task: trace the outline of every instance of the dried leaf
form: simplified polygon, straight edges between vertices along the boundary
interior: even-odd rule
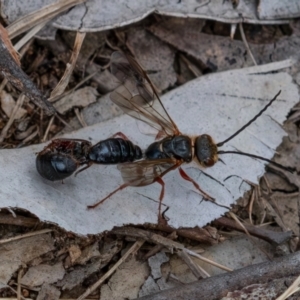
[[[64,97],[55,103],[54,106],[57,110],[59,113],[63,114],[67,112],[69,110],[74,107],[85,107],[92,103],[96,102],[96,101],[98,94],[96,89],[88,86],[81,89],[75,91],[75,92]]]
[[[1,259],[0,270],[0,285],[5,286],[10,279],[13,273],[18,270],[21,265],[27,263],[33,259],[50,251],[54,250],[54,242],[52,238],[49,234],[45,234],[41,235],[38,235],[14,241],[0,245],[0,255]]]
[[[284,120],[289,110],[298,100],[298,88],[288,73],[277,73],[273,71],[292,65],[291,60],[256,67],[212,74],[198,78],[170,92],[162,97],[163,103],[181,131],[189,135],[208,133],[219,143],[233,133],[259,112],[264,105],[281,89],[281,95],[267,111],[248,128],[221,149],[226,150],[239,150],[263,156],[267,158],[272,158],[285,133],[280,125]],[[2,206],[18,207],[29,210],[43,220],[56,223],[67,230],[76,232],[80,234],[97,233],[130,223],[132,224],[157,223],[158,200],[161,188],[158,184],[138,188],[134,187],[127,188],[116,194],[96,209],[87,211],[86,206],[106,196],[123,182],[116,166],[93,166],[76,177],[67,178],[64,183],[47,181],[40,177],[35,168],[35,153],[42,150],[45,145],[37,145],[19,149],[1,150],[0,163],[2,167],[0,178],[2,185],[0,192]],[[228,207],[250,187],[242,181],[243,177],[255,183],[264,172],[264,163],[251,158],[228,154],[221,157],[225,164],[220,163],[202,172],[196,164],[183,166],[187,173],[208,193],[215,198],[218,203]],[[163,204],[169,208],[165,215],[169,220],[169,225],[175,227],[201,227],[224,213],[228,209],[206,201],[196,192],[190,182],[183,181],[176,170],[164,176],[165,194]],[[144,135],[136,129],[136,121],[128,116],[122,116],[75,132],[65,137],[89,139],[93,143],[103,140],[121,130],[134,142],[144,148],[153,142],[153,137]],[[18,169],[14,164],[18,160]]]
[[[52,266],[50,265],[40,264],[36,266],[31,267],[22,278],[21,280],[21,284],[28,286],[32,288],[35,287],[40,286],[45,283],[49,284],[54,283],[63,278],[65,274],[65,271],[61,262],[58,263]]]
[[[3,90],[1,93],[1,107],[2,109],[8,117],[10,117],[16,105],[16,102],[11,95],[12,94],[7,93]],[[27,112],[26,110],[20,107],[17,112],[15,116],[15,119],[19,119],[23,117]]]

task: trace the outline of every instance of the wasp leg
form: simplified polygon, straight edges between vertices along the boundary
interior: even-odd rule
[[[113,195],[117,192],[127,187],[128,185],[129,187],[129,183],[124,183],[115,190],[109,194],[109,195],[102,199],[98,202],[92,205],[88,205],[87,208],[89,209],[93,209],[95,208]]]
[[[86,166],[79,170],[75,173],[75,177],[81,172],[85,170],[90,167],[93,163],[94,162],[88,162]]]
[[[179,172],[183,179],[184,179],[191,182],[198,191],[200,191],[200,192],[205,199],[211,201],[211,202],[215,202],[215,199],[213,198],[202,190],[198,184],[190,177],[189,177],[181,167],[179,167]]]
[[[161,213],[161,207],[164,196],[165,188],[165,184],[161,177],[157,177],[155,180],[155,182],[159,183],[161,186],[161,190],[159,199],[158,216],[158,222],[159,224],[164,223],[165,223],[165,221]]]
[[[118,132],[114,134],[114,136],[113,134],[111,138],[119,137],[125,140],[129,140],[127,136],[121,132]]]

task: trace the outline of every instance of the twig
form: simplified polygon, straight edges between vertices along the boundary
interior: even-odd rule
[[[240,289],[248,286],[252,284],[266,283],[275,279],[290,276],[299,275],[300,271],[300,252],[296,252],[296,253],[283,257],[278,258],[271,262],[269,261],[262,263],[253,265],[227,273],[218,275],[188,284],[170,289],[151,295],[139,298],[139,300],[165,300],[169,299],[176,300],[186,299],[193,300],[203,299],[208,300],[219,299],[224,297],[224,292],[228,292]]]
[[[95,283],[84,292],[81,296],[76,299],[78,300],[82,300],[84,299],[101,285],[106,279],[110,277],[123,262],[133,253],[137,252],[139,248],[143,245],[144,241],[140,240],[138,241],[136,241],[131,247],[121,258],[111,269]]]
[[[197,279],[210,277],[210,275],[202,268],[194,262],[185,250],[180,250],[182,251],[178,251],[177,253],[184,261],[191,270]]]
[[[37,219],[21,216],[19,216],[19,215],[15,217],[11,215],[2,213],[0,215],[0,224],[6,224],[19,226],[26,227],[34,227],[38,222],[39,224],[39,220]]]
[[[186,248],[181,244],[177,242],[173,241],[154,233],[140,229],[132,227],[127,227],[125,228],[117,228],[113,230],[112,229],[112,233],[122,235],[133,236],[131,237],[141,238],[146,240],[157,244],[162,245],[170,250],[171,254],[172,252],[173,254],[174,250],[185,250],[188,254],[198,258],[201,260],[206,262],[221,269],[228,271],[232,270],[224,266],[206,258]]]
[[[282,243],[285,242],[291,238],[293,234],[292,231],[282,232],[277,232],[265,229],[251,225],[243,224],[243,225],[251,235],[257,237],[266,241],[272,244],[277,244],[277,245]],[[244,233],[244,229],[238,224],[236,222],[225,217],[221,217],[213,222],[214,224],[224,226]]]
[[[143,256],[143,260],[147,260],[150,257],[161,251],[164,247],[165,246],[160,245],[156,245]],[[173,240],[177,239],[177,235],[176,231],[173,231],[172,233],[167,236],[167,238]]]
[[[51,229],[45,229],[41,230],[20,235],[18,236],[5,239],[0,240],[0,244],[2,244],[17,240],[29,237],[38,235],[48,233],[54,231]]]

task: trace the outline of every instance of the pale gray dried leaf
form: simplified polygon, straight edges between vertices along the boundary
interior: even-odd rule
[[[127,46],[133,51],[134,55],[147,73],[148,70],[148,74],[151,80],[158,89],[162,91],[166,89],[175,84],[177,78],[173,66],[175,55],[174,51],[167,45],[142,28],[133,28],[128,31],[127,40]]]
[[[151,294],[157,292],[161,289],[161,285],[158,282],[159,279],[161,279],[163,275],[162,276],[161,266],[165,263],[169,261],[169,257],[165,254],[166,253],[161,251],[148,259],[148,263],[151,270],[151,273],[145,281],[141,288],[139,292],[139,297],[140,297]],[[172,287],[172,285],[167,285],[168,289]]]
[[[160,291],[160,289],[156,282],[151,275],[145,281],[140,290],[138,296],[141,297],[148,295],[153,294]]]
[[[276,221],[279,225],[281,221],[284,225],[283,231],[284,230],[292,230],[294,234],[294,235],[299,236],[299,194],[297,193],[289,194],[278,192],[274,192],[272,195],[272,204],[277,212],[278,212],[277,216],[275,216],[275,221]],[[280,217],[280,222],[277,222],[278,217],[279,219]]]
[[[165,22],[161,22],[151,26],[149,30],[158,37],[164,41],[170,44],[177,49],[184,52],[201,61],[209,68],[214,71],[219,71],[252,66],[253,62],[247,53],[244,43],[238,40],[232,40],[228,37],[206,34],[197,30],[197,20],[190,20],[187,25],[195,24],[195,26],[181,26],[181,23],[169,17]],[[298,50],[300,46],[300,38],[299,34],[292,34],[294,35],[282,37],[274,43],[253,44],[249,43],[250,48],[256,61],[259,64],[282,60],[288,57],[294,57],[298,62],[300,59],[300,54]],[[294,67],[294,72],[299,72],[299,62]]]
[[[51,300],[58,300],[60,297],[61,292],[55,287],[46,283],[44,283],[37,297],[37,300],[46,300],[44,299]]]
[[[109,94],[107,94],[102,97],[98,98],[98,100],[94,103],[83,109],[81,113],[87,125],[93,125],[116,117],[121,115],[123,113],[119,107],[113,103],[112,102],[109,97]],[[79,129],[82,127],[80,123],[77,118],[78,117],[76,117],[71,120],[69,124],[72,126],[72,129]],[[61,133],[64,134],[62,133],[70,132],[70,128],[66,127]]]
[[[1,259],[0,270],[0,284],[6,284],[10,279],[12,275],[21,265],[29,262],[33,259],[50,251],[54,250],[54,242],[50,234],[42,234],[14,241],[0,245],[0,255]]]
[[[58,264],[52,265],[41,264],[36,266],[30,267],[28,271],[26,273],[22,278],[21,280],[21,284],[25,285],[32,288],[40,286],[44,284],[45,283],[49,284],[54,283],[63,278],[65,274],[65,271],[61,261]]]
[[[1,107],[2,109],[8,117],[10,117],[16,105],[16,102],[11,95],[3,90],[2,91],[0,96],[1,98]],[[19,119],[23,117],[27,112],[26,110],[20,107],[17,112],[15,116],[15,119]]]
[[[282,91],[278,98],[259,119],[237,137],[224,146],[222,150],[238,150],[248,152],[271,159],[285,134],[281,125],[290,109],[299,100],[298,89],[291,76],[286,73],[274,73],[275,70],[291,66],[293,62],[289,60],[283,62],[202,76],[164,95],[162,100],[167,110],[183,133],[191,135],[209,133],[218,143],[240,128],[263,108],[269,100],[281,89]],[[161,186],[157,184],[137,188],[129,187],[116,194],[94,210],[87,210],[86,206],[92,204],[107,195],[123,183],[116,166],[94,166],[74,177],[67,178],[64,184],[57,182],[50,182],[40,177],[35,168],[35,153],[42,150],[45,145],[35,145],[26,148],[18,149],[1,150],[0,162],[2,166],[0,178],[3,187],[0,191],[1,205],[27,209],[44,221],[56,223],[67,230],[82,234],[97,233],[126,224],[157,223],[158,202]],[[221,207],[213,203],[204,201],[189,182],[182,180],[177,171],[170,172],[164,177],[165,187],[164,205],[170,207],[165,216],[169,219],[169,225],[175,228],[202,226],[226,212],[232,203],[250,189],[248,184],[243,183],[243,177],[255,183],[264,172],[265,163],[248,157],[227,154],[221,156],[225,164],[219,163],[202,173],[196,162],[183,167],[187,173],[209,194],[226,207]],[[65,137],[88,139],[94,144],[122,130],[130,140],[137,143],[143,148],[153,142],[153,137],[144,135],[136,128],[136,120],[124,115],[102,123],[84,128]],[[15,161],[19,161],[16,169]]]
[[[58,101],[54,103],[54,106],[59,113],[63,114],[67,112],[69,110],[74,107],[85,107],[92,103],[96,102],[96,101],[98,94],[96,89],[88,86],[77,90],[71,94],[68,95],[64,97]]]
[[[57,286],[62,288],[62,290],[70,290],[79,285],[89,276],[94,273],[100,270],[101,265],[102,261],[101,258],[97,258],[91,263],[84,266],[74,267],[74,269],[69,273],[67,273],[63,279],[57,283]]]
[[[101,300],[120,299],[134,299],[138,297],[138,293],[141,286],[144,283],[145,279],[149,274],[149,270],[146,262],[143,262],[136,260],[136,257],[131,257],[130,260],[125,261],[110,278],[109,282],[101,287]]]
[[[257,12],[258,10],[258,15],[259,19],[264,20],[269,20],[291,18],[289,19],[300,17],[300,8],[299,1],[297,0],[290,0],[286,1],[278,0],[260,0]]]
[[[201,255],[227,267],[233,269],[237,269],[242,268],[246,266],[255,264],[269,260],[269,258],[266,253],[271,257],[274,252],[273,246],[266,242],[252,237],[251,240],[245,235],[240,235],[242,236],[237,236],[216,245],[210,247]],[[211,276],[218,275],[227,271],[222,270],[207,263],[197,259],[196,261],[198,265],[205,269]]]
[[[228,23],[237,23],[244,22],[258,24],[277,24],[288,23],[290,16],[286,19],[270,20],[259,19],[257,15],[258,9],[256,1],[239,1],[239,5],[234,9],[231,1],[224,1],[214,0],[201,3],[191,0],[184,1],[154,0],[147,1],[125,0],[121,1],[113,0],[90,0],[85,3],[78,5],[56,19],[53,23],[54,27],[67,30],[80,30],[84,32],[101,31],[127,25],[138,21],[153,13],[178,17],[185,17],[215,20]],[[46,5],[53,4],[57,0],[43,0],[26,2],[20,1],[1,0],[1,15],[9,23],[21,17]],[[299,11],[299,8],[295,8],[292,12]],[[284,2],[286,6],[287,1]]]
[[[151,269],[151,274],[154,279],[157,279],[161,277],[162,276],[161,271],[161,265],[164,263],[169,261],[169,259],[164,252],[160,252],[155,255],[149,258],[148,260],[149,266]]]
[[[118,241],[111,241],[113,242],[108,242],[104,244],[101,250],[101,256],[95,259],[91,263],[84,266],[74,267],[74,270],[67,274],[62,280],[57,283],[57,286],[62,287],[63,290],[70,290],[79,285],[89,276],[94,273],[100,270],[108,264],[114,255],[120,251],[122,247],[122,243]]]

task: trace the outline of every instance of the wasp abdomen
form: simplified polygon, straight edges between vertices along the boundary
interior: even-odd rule
[[[36,167],[39,174],[44,178],[51,181],[62,180],[68,177],[73,174],[76,170],[78,166],[77,160],[70,155],[59,153],[55,154],[49,151],[43,151],[37,155],[36,160]]]
[[[142,159],[142,153],[141,149],[130,141],[119,138],[112,138],[105,140],[98,143],[91,148],[88,155],[90,161],[100,164],[114,164],[126,162],[131,162],[138,159]]]

